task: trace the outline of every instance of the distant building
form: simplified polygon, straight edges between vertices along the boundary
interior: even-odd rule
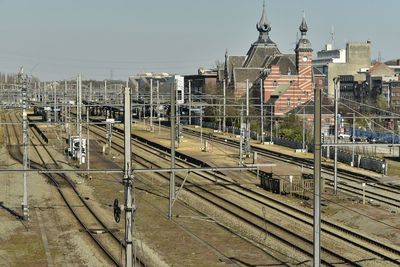
[[[189,82],[190,84],[191,96],[202,96],[205,98],[210,95],[216,95],[220,94],[219,89],[217,82],[218,75],[217,70],[200,69],[198,70],[198,74],[192,75],[184,75],[185,83],[185,94],[188,95],[189,93]]]
[[[295,50],[295,54],[282,54],[275,43],[271,39],[269,35],[271,27],[267,19],[264,5],[261,18],[256,27],[259,33],[258,40],[252,44],[246,55],[229,56],[226,52],[224,68],[220,69],[218,73],[218,80],[221,84],[225,79],[229,89],[233,90],[235,97],[241,97],[245,96],[247,81],[251,89],[253,98],[260,97],[260,85],[261,81],[263,85],[263,99],[266,104],[273,108],[274,115],[281,115],[312,98],[313,94],[313,84],[312,49],[310,41],[306,37],[308,27],[304,16],[300,26],[301,37],[296,46]]]
[[[390,68],[394,70],[395,74],[398,78],[400,81],[400,59],[395,59],[397,60],[391,60],[384,63]]]
[[[313,59],[313,66],[317,69],[322,73],[326,75],[328,72],[328,64],[331,63],[346,63],[346,50],[344,49],[333,49],[333,45],[331,44],[326,44],[325,49],[321,50],[317,52],[317,57]]]
[[[390,101],[390,109],[391,111],[396,113],[400,113],[400,81],[395,81],[397,82],[391,82],[390,87],[390,96],[391,94]]]
[[[345,63],[337,63],[333,62],[329,63],[328,62],[326,76],[327,74],[327,91],[328,95],[333,96],[334,94],[334,78],[341,76],[353,76],[353,81],[356,82],[361,83],[366,80],[366,72],[371,66],[371,42],[367,41],[366,43],[347,43],[346,48],[346,52]]]

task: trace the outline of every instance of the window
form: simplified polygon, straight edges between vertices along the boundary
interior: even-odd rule
[[[287,99],[287,105],[290,106],[291,104],[291,100],[289,96]]]
[[[273,81],[273,86],[277,86],[278,84],[276,80]]]

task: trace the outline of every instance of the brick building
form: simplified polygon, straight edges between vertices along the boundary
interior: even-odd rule
[[[260,98],[260,84],[263,83],[263,99],[265,104],[273,108],[274,115],[281,115],[301,104],[311,99],[313,95],[313,82],[312,51],[311,44],[306,36],[308,28],[305,18],[303,17],[299,29],[301,33],[301,37],[298,41],[295,50],[295,54],[285,54],[281,53],[277,45],[271,40],[270,35],[271,27],[266,15],[264,6],[262,16],[256,27],[259,34],[258,40],[252,44],[247,54],[239,56],[229,56],[226,52],[224,68],[218,70],[218,81],[221,83],[225,80],[228,86],[228,90],[231,90],[236,97],[241,97],[245,96],[247,81],[253,98]],[[317,72],[320,77],[324,76],[321,72]]]
[[[310,41],[307,39],[306,34],[308,30],[308,27],[304,17],[303,18],[300,27],[301,37],[297,43],[294,55],[275,55],[267,69],[268,70],[259,77],[263,80],[264,93],[263,98],[267,105],[273,106],[275,115],[282,115],[313,98],[314,81],[315,82],[313,75],[315,73],[318,78],[318,86],[323,86],[324,75],[320,72],[312,68],[312,50]]]

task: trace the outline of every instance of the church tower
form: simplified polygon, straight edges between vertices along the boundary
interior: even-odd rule
[[[307,39],[306,35],[308,31],[308,26],[306,21],[304,14],[299,28],[301,33],[301,37],[298,42],[295,49],[296,57],[296,62],[298,73],[299,90],[302,92],[300,101],[307,100],[313,94],[312,81],[313,81],[312,76],[312,54],[313,50],[311,46],[311,42]]]

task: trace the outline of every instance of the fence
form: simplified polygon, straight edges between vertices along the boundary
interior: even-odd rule
[[[353,162],[353,166],[369,170],[379,173],[387,174],[387,165],[385,160],[378,159],[371,157],[365,156],[354,152],[354,163],[352,152],[348,152],[344,150],[338,149],[337,156],[339,162],[351,165]],[[287,147],[294,149],[302,149],[304,145],[300,142],[280,137],[272,137],[273,143],[279,145]],[[322,147],[322,155],[327,158],[334,159],[334,149],[332,148]],[[226,127],[226,131],[235,135],[240,135],[240,128],[229,126]],[[203,127],[214,129],[216,130],[219,129],[219,124],[210,122],[203,122]],[[251,131],[250,135],[252,139],[257,140],[260,138],[258,132]],[[306,151],[314,152],[313,145],[306,145]],[[265,135],[264,138],[264,142],[271,140],[270,136]]]

